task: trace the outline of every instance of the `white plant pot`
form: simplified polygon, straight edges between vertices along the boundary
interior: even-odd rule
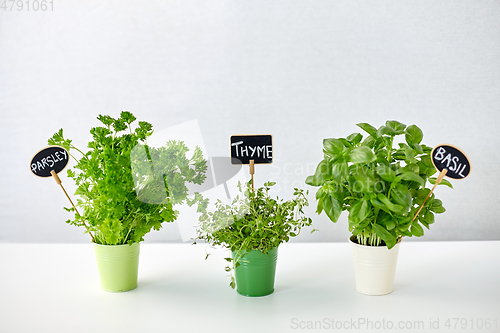
[[[363,294],[370,295],[384,295],[393,292],[393,285],[400,242],[399,242],[390,250],[385,246],[366,246],[355,243],[355,236],[351,236],[350,240],[354,266],[356,286],[357,291]]]

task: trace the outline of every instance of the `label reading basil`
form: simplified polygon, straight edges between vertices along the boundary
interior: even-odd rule
[[[58,173],[62,171],[67,165],[69,161],[69,154],[67,150],[62,147],[58,146],[49,146],[42,149],[35,154],[30,163],[30,169],[33,174],[40,177],[52,177],[51,172],[52,170]]]
[[[254,164],[267,164],[272,163],[273,156],[272,135],[233,135],[230,140],[231,146],[231,164],[249,164],[250,160],[254,160]]]
[[[468,176],[470,172],[470,163],[466,155],[458,148],[451,145],[446,144],[442,144],[434,148],[431,154],[433,165],[440,171],[447,169],[446,176],[450,178],[457,179],[462,179]]]

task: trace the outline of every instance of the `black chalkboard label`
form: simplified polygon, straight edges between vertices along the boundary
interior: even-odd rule
[[[457,179],[462,179],[468,176],[470,172],[470,163],[466,155],[458,148],[454,146],[446,144],[442,144],[435,147],[432,151],[431,155],[434,166],[440,171],[447,169],[446,176],[450,178]]]
[[[35,154],[30,163],[30,169],[33,174],[40,177],[51,177],[51,171],[53,170],[57,173],[61,172],[67,165],[69,161],[69,154],[67,150],[62,147],[58,146],[49,146],[42,149]]]
[[[250,160],[254,160],[254,164],[267,164],[272,163],[273,154],[272,149],[272,135],[234,135],[230,137],[231,149],[231,164],[249,164]]]

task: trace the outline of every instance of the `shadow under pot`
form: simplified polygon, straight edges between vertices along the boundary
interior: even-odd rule
[[[100,279],[102,289],[109,292],[123,292],[131,290],[137,287],[140,247],[139,243],[120,245],[103,245],[94,243],[94,250],[98,268]]]
[[[239,261],[239,265],[235,270],[236,288],[238,293],[245,296],[256,297],[265,296],[274,292],[274,285],[278,250],[278,246],[273,248],[265,254],[259,250],[253,250],[249,251],[243,250]],[[240,253],[233,251],[232,255],[233,260]]]
[[[367,246],[358,244],[356,240],[356,236],[351,236],[349,240],[351,247],[354,269],[356,285],[356,290],[362,294],[371,295],[385,295],[392,292],[399,249],[400,239],[393,248],[389,249],[385,246]]]

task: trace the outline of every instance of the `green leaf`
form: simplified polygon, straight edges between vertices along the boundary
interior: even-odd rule
[[[447,210],[442,206],[442,201],[438,199],[429,199],[428,201],[429,209],[434,212],[438,214],[443,213]]]
[[[348,148],[348,149],[353,147],[353,145],[348,140],[343,138],[341,138],[337,139],[347,148]]]
[[[447,180],[446,179],[442,179],[440,183],[437,185],[445,185],[453,189],[453,185]],[[434,177],[430,178],[428,178],[429,182],[434,185],[436,182],[436,178]]]
[[[348,175],[348,166],[347,162],[337,162],[339,163],[334,163],[332,169],[332,176],[334,181],[338,184],[340,184],[345,181]]]
[[[376,157],[370,148],[365,146],[361,146],[352,150],[350,154],[351,161],[355,164],[362,163],[370,163],[375,161]]]
[[[109,127],[110,126],[112,125],[115,120],[116,119],[114,119],[108,115],[100,115],[96,118],[100,121],[105,125]]]
[[[325,186],[323,186],[319,188],[315,195],[316,200],[318,200],[323,197],[326,193],[325,188]]]
[[[421,186],[425,186],[425,182],[420,176],[415,173],[411,171],[405,171],[399,176],[398,176],[400,179],[408,181],[413,181],[419,183]]]
[[[392,203],[384,194],[380,193],[377,196],[378,200],[380,201],[390,210],[397,213],[402,211],[403,210],[403,206],[396,204]]]
[[[389,249],[391,249],[397,242],[397,237],[395,236],[380,225],[376,224],[371,224],[372,228],[375,232],[386,244]]]
[[[327,154],[333,157],[337,157],[337,156],[342,154],[344,150],[344,145],[340,140],[332,138],[328,138],[330,139],[324,139],[323,142],[323,146],[325,154]]]
[[[377,219],[377,223],[385,227],[389,231],[395,228],[396,227],[396,223],[394,218],[388,213],[387,213],[384,211],[381,212],[380,211]]]
[[[420,188],[422,189],[418,189],[415,197],[414,198],[415,203],[419,205],[423,204],[424,201],[431,191],[430,189],[426,188]],[[434,196],[434,194],[432,194],[431,197],[432,199]]]
[[[412,235],[416,237],[420,237],[423,236],[424,232],[423,228],[417,223],[416,222],[412,224],[410,230]]]
[[[388,165],[382,164],[378,165],[376,168],[377,175],[378,173],[382,179],[389,182],[393,182],[396,176],[396,175],[395,171],[391,169]]]
[[[371,206],[368,200],[359,200],[353,205],[351,207],[349,211],[349,219],[355,222],[356,223],[360,223],[366,219],[369,215]]]
[[[418,165],[419,164],[412,163],[408,163],[406,166],[406,167],[408,170],[417,174],[419,174],[420,168]]]
[[[305,181],[306,184],[313,186],[321,186],[325,182],[331,179],[331,170],[330,170],[328,161],[324,158],[318,165],[316,169],[315,174],[307,177]]]
[[[125,123],[130,124],[134,121],[136,120],[136,118],[131,112],[127,111],[122,111],[120,115],[120,116],[124,121]]]
[[[423,138],[423,133],[421,129],[415,125],[411,125],[406,128],[405,135],[405,139],[408,144],[408,145],[412,146],[415,144],[420,144]]]
[[[420,144],[414,143],[412,146],[415,151],[419,154],[423,154],[424,152],[422,146]]]
[[[120,119],[116,119],[113,124],[113,128],[114,128],[116,132],[119,132],[124,130],[127,129],[127,126],[125,122],[122,118],[118,118]]]
[[[351,144],[356,145],[360,143],[363,137],[360,133],[353,133],[346,138]]]
[[[377,141],[376,137],[371,136],[367,136],[364,141],[363,141],[361,145],[364,146],[366,146],[370,148],[374,148],[377,142]]]
[[[320,186],[321,184],[314,175],[311,175],[306,177],[305,183],[311,186]]]
[[[387,126],[382,126],[378,129],[377,134],[378,136],[387,135],[391,136],[395,136],[396,135],[396,131],[392,128]]]
[[[408,163],[412,163],[414,162],[415,154],[412,148],[408,146],[408,145],[404,143],[399,143],[400,147],[403,149],[405,156],[405,161]]]
[[[317,206],[316,213],[319,215],[324,210],[323,205],[324,198],[324,194],[320,196],[316,195],[317,202]]]
[[[118,219],[106,218],[103,222],[100,227],[100,230],[104,238],[106,243],[112,245],[116,245],[120,242],[121,234],[123,227],[119,220]]]
[[[371,168],[365,166],[357,165],[350,166],[355,170],[350,171],[352,176],[349,181],[349,185],[351,186],[351,192],[357,192],[370,193],[374,191],[374,187],[376,182],[374,173]]]
[[[434,166],[432,162],[431,158],[429,154],[427,154],[420,157],[420,163],[425,166],[429,168],[435,169],[434,168]]]
[[[370,200],[371,204],[377,209],[383,210],[385,212],[389,213],[390,211],[387,207],[386,205],[385,205],[380,201],[374,198],[373,198],[371,199]]]
[[[402,214],[406,214],[409,211],[412,204],[412,197],[410,192],[407,187],[400,184],[397,184],[399,185],[392,189],[391,194],[391,200],[397,204],[402,206],[403,207],[401,211],[398,213]]]
[[[393,120],[390,120],[386,121],[386,126],[391,128],[398,132],[397,134],[404,133],[406,126],[405,124],[401,123],[398,121]]]
[[[424,214],[419,216],[418,219],[427,229],[429,229],[429,225],[433,223],[434,223],[435,220],[434,213],[428,210],[424,213]]]
[[[378,138],[377,131],[377,129],[369,124],[367,123],[359,123],[356,125],[365,131],[371,136],[375,138]]]
[[[335,198],[329,195],[326,195],[323,200],[323,208],[328,217],[334,222],[337,222],[338,218],[339,218],[342,211],[340,202]]]

